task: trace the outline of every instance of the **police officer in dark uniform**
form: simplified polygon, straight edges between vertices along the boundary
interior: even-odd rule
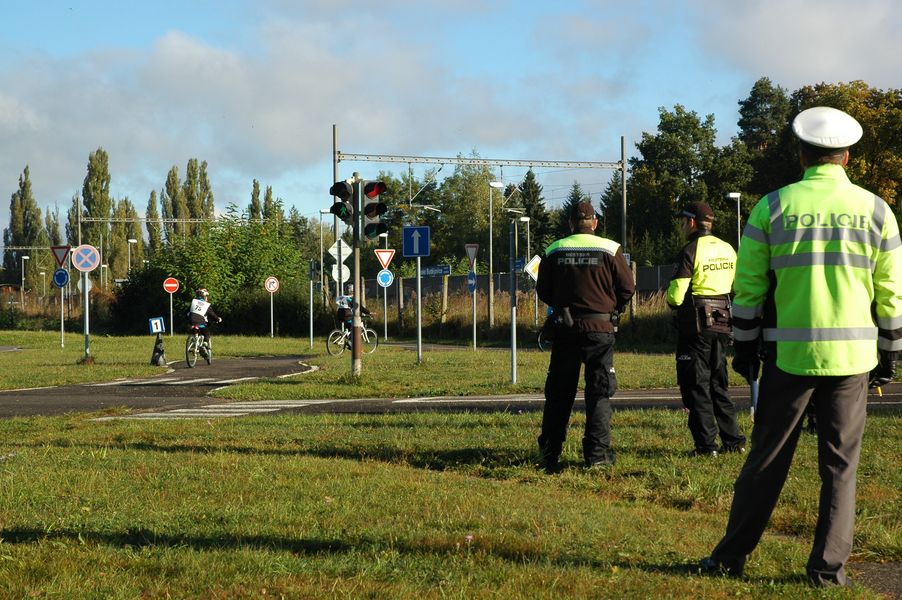
[[[682,249],[667,291],[667,302],[676,312],[678,338],[676,358],[677,378],[683,403],[689,412],[688,425],[696,447],[688,454],[695,456],[716,456],[718,431],[722,442],[720,452],[744,452],[746,439],[738,428],[735,407],[728,393],[728,372],[725,350],[730,344],[731,325],[730,316],[730,294],[735,273],[736,253],[730,245],[711,234],[715,214],[706,202],[691,202],[678,215],[682,220],[683,233],[688,237],[688,242]]]
[[[554,341],[545,387],[545,401],[541,432],[538,439],[543,467],[548,472],[558,472],[565,435],[577,390],[581,365],[585,364],[585,383],[586,424],[583,440],[583,455],[587,466],[607,465],[615,462],[610,439],[611,398],[617,387],[613,361],[614,336],[615,328],[612,317],[621,310],[634,294],[635,284],[619,243],[594,235],[597,224],[596,212],[587,197],[573,206],[568,217],[572,235],[554,242],[546,249],[545,258],[540,262],[537,284],[537,296],[552,308],[555,321]]]

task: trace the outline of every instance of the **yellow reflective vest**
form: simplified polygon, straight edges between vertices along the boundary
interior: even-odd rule
[[[674,308],[681,306],[687,300],[687,296],[716,297],[721,296],[727,299],[731,291],[736,261],[736,254],[731,245],[706,232],[696,232],[682,250],[667,292],[667,303]]]
[[[785,372],[798,375],[841,376],[869,372],[877,363],[877,348],[890,351],[902,350],[902,248],[896,216],[882,199],[849,181],[841,165],[828,164],[808,167],[802,180],[766,195],[752,210],[741,241],[734,287],[733,318],[734,336],[737,341],[752,341],[761,336],[770,351],[775,351],[776,365]]]

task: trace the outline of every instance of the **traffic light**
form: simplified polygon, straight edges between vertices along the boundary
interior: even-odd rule
[[[354,189],[352,185],[348,180],[335,182],[329,191],[330,195],[334,196],[336,200],[329,211],[347,224],[351,224],[354,216]]]
[[[386,184],[380,181],[365,181],[363,184],[363,198],[364,236],[368,239],[376,239],[381,234],[387,232],[388,226],[381,221],[381,217],[387,210],[386,204],[380,201],[380,195],[386,191]]]

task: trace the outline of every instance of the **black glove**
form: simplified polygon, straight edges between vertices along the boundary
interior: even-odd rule
[[[757,380],[760,370],[759,343],[757,339],[752,341],[736,341],[734,344],[735,353],[732,364],[733,370],[739,374],[749,382]]]
[[[878,365],[870,372],[868,386],[872,388],[883,386],[893,381],[895,374],[896,352],[882,350],[878,350],[879,358]]]

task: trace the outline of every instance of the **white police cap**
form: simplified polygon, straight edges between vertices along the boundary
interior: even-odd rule
[[[792,124],[793,131],[799,139],[811,145],[824,148],[845,148],[854,144],[862,137],[863,131],[861,125],[850,115],[840,110],[829,107],[814,107],[803,111],[796,116]]]

